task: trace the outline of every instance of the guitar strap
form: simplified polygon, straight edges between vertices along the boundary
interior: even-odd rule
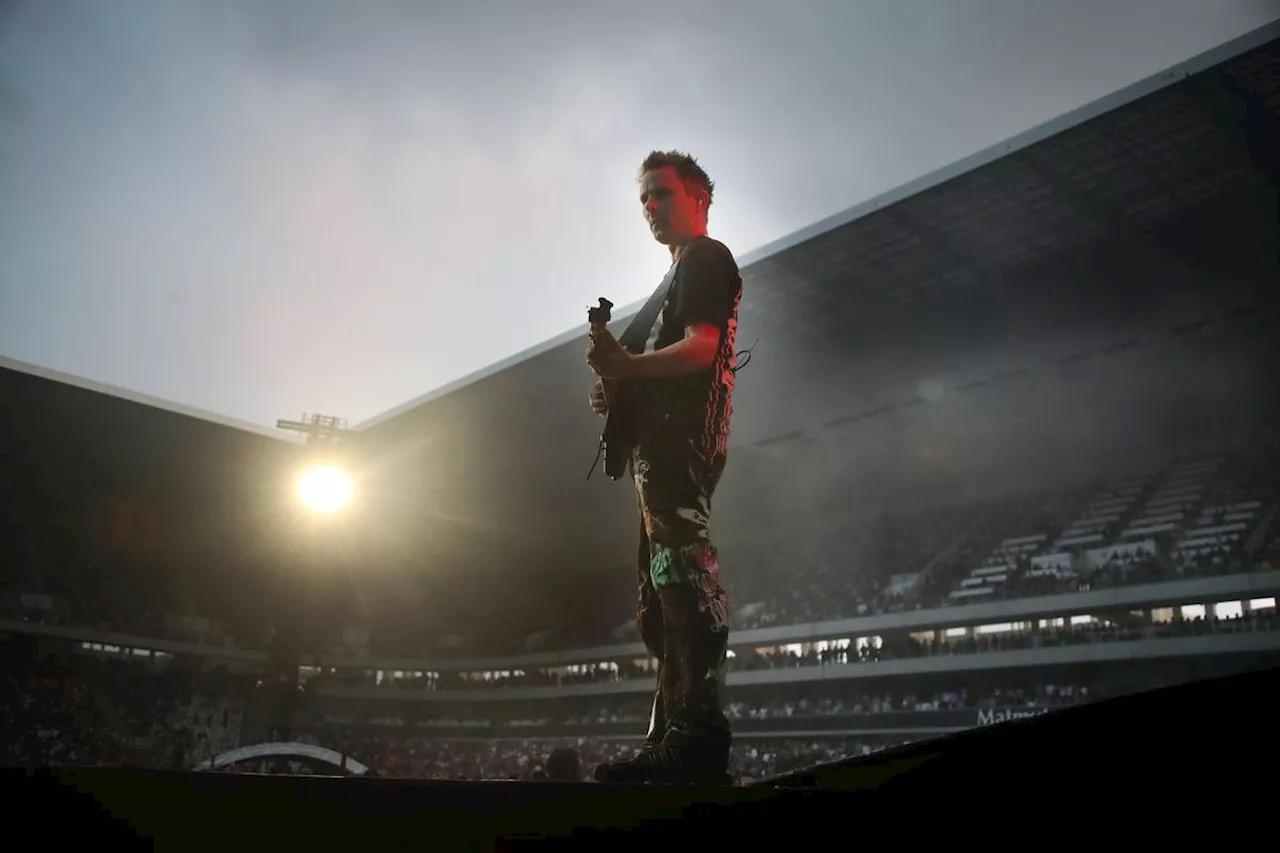
[[[635,355],[643,353],[650,332],[656,319],[663,309],[675,281],[680,261],[675,261],[653,294],[633,319],[619,339],[619,344]]]
[[[619,339],[619,344],[633,354],[639,355],[643,352],[654,323],[664,307],[675,281],[679,265],[678,259],[670,268],[652,295],[633,318]],[[594,460],[587,476],[588,481],[599,462],[605,447],[603,437]]]

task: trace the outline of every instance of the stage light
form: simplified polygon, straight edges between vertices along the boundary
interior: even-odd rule
[[[353,493],[352,481],[339,469],[331,466],[319,466],[310,469],[303,473],[298,482],[298,497],[306,507],[317,513],[331,513],[341,510],[350,503]]]

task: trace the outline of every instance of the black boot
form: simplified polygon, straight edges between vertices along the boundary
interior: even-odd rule
[[[597,781],[614,783],[724,786],[733,784],[732,776],[728,772],[730,736],[718,732],[696,737],[673,731],[667,734],[659,744],[648,740],[638,753],[629,759],[603,764],[597,767],[595,777]]]
[[[733,780],[728,770],[731,741],[730,732],[711,728],[692,734],[673,729],[668,732],[661,745],[649,758],[650,779],[652,783],[710,786],[733,785]]]
[[[646,739],[638,752],[629,758],[606,762],[597,765],[593,774],[596,781],[601,783],[642,784],[649,781],[648,754],[661,747],[660,740]]]
[[[641,758],[662,744],[667,727],[667,719],[665,714],[661,688],[664,669],[659,655],[658,678],[658,689],[655,693],[651,710],[648,733],[638,753],[629,758],[603,763],[597,766],[594,772],[594,778],[599,782],[641,784],[648,781],[645,761]],[[645,624],[642,618],[641,625]]]

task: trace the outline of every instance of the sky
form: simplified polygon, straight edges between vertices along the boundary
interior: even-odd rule
[[[315,411],[359,422],[581,325],[598,295],[624,305],[649,295],[670,262],[642,225],[635,170],[650,148],[678,148],[695,153],[717,183],[710,232],[741,254],[983,149],[1280,17],[1280,0],[652,0],[476,0],[448,4],[414,0],[64,0],[0,2],[0,355],[263,425]]]

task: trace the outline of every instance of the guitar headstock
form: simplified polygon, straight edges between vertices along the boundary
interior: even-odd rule
[[[605,327],[611,320],[611,310],[614,304],[607,299],[602,297],[598,299],[598,307],[593,307],[588,309],[588,320],[590,325],[594,327]]]

